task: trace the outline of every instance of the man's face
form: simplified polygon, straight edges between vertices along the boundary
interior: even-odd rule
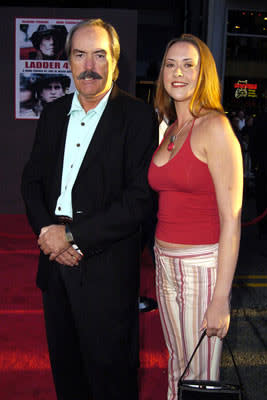
[[[243,111],[239,111],[238,116],[240,119],[244,119],[244,115],[245,115]]]
[[[50,36],[46,36],[42,39],[39,47],[42,54],[49,57],[53,56],[55,51],[55,46],[54,39],[52,35],[48,35]]]
[[[116,65],[113,61],[110,46],[110,41],[108,33],[101,27],[93,26],[79,28],[73,35],[72,46],[70,57],[70,64],[75,86],[79,93],[79,98],[82,105],[86,111],[96,106],[97,104],[105,94],[112,87],[112,76]],[[92,76],[88,75],[86,77],[86,72],[93,72]]]
[[[58,98],[63,96],[65,93],[62,86],[60,82],[51,82],[44,88],[43,88],[40,94],[41,100],[47,103],[51,102]]]

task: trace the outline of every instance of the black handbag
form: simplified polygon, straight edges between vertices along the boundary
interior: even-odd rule
[[[188,369],[193,358],[197,350],[206,334],[206,331],[204,331],[201,336],[199,341],[184,371],[179,380],[178,385],[178,400],[243,400],[243,391],[242,387],[241,378],[237,366],[235,362],[234,357],[228,342],[225,337],[224,340],[229,351],[233,362],[235,371],[238,379],[238,384],[223,383],[219,381],[197,380],[183,380],[185,374]]]

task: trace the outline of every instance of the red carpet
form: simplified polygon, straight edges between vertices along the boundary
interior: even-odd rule
[[[40,292],[35,285],[35,277],[39,252],[33,235],[24,215],[2,215],[0,217],[0,354],[0,395],[2,400],[56,400],[50,369],[46,343]],[[146,313],[140,313],[140,356],[141,360],[140,377],[140,400],[161,400],[166,398],[167,384],[167,354],[164,343],[159,319],[158,310]],[[154,279],[154,269],[149,252],[145,250],[142,258],[141,281],[141,295],[155,298]]]

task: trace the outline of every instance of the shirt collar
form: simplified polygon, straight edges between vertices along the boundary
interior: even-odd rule
[[[77,90],[75,90],[71,106],[70,110],[68,114],[69,115],[77,111],[79,112],[82,111],[85,113],[85,112],[80,102],[78,97],[79,93]],[[97,105],[94,109],[89,110],[87,114],[91,112],[97,113],[101,113],[104,109],[108,101],[113,85],[112,86],[109,90]]]

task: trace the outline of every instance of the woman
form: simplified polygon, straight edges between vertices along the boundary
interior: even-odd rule
[[[158,221],[155,236],[156,276],[157,296],[164,335],[169,354],[168,375],[169,375],[168,400],[177,399],[177,383],[200,336],[201,330],[206,329],[208,338],[201,345],[185,379],[218,379],[222,343],[221,339],[227,334],[230,320],[229,301],[232,283],[238,255],[240,236],[240,219],[242,203],[243,182],[242,157],[239,143],[223,110],[220,100],[220,86],[214,60],[209,49],[200,39],[186,33],[178,39],[172,40],[167,46],[160,71],[156,96],[156,107],[161,121],[164,117],[173,122],[167,130],[161,144],[154,155],[149,170],[149,180],[151,187],[159,193]]]

